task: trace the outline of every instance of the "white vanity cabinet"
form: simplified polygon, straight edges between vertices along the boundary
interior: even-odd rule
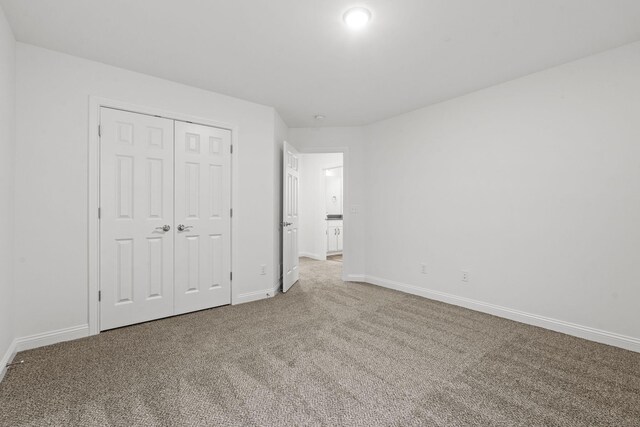
[[[326,220],[327,228],[326,232],[327,236],[327,253],[331,254],[336,253],[342,252],[343,248],[343,220]]]

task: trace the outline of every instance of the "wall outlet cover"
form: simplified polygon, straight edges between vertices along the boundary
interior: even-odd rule
[[[462,282],[466,282],[465,283],[469,282],[470,278],[469,276],[469,272],[465,270],[462,270],[461,273],[461,278]]]

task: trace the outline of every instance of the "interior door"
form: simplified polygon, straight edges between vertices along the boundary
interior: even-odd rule
[[[299,218],[298,214],[299,170],[299,153],[289,144],[285,142],[283,153],[283,213],[282,230],[283,252],[283,292],[285,292],[298,281],[299,277],[298,230]]]
[[[175,314],[204,309],[231,303],[231,256],[230,252],[231,232],[231,131],[185,122],[175,121],[175,218],[176,222],[175,259]]]
[[[173,159],[174,153],[172,120],[106,108],[101,108],[100,113],[100,251],[100,329],[104,330],[173,315]]]

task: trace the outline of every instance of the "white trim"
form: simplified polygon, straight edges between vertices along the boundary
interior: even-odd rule
[[[283,293],[281,292],[282,286],[282,279],[279,279],[274,285],[274,287],[272,291],[271,297],[275,296],[280,293]]]
[[[238,167],[235,159],[238,155],[239,146],[238,141],[238,126],[206,118],[168,111],[148,106],[143,106],[96,96],[89,96],[88,173],[88,272],[88,321],[89,335],[95,335],[100,332],[99,321],[99,303],[98,299],[99,283],[99,223],[97,215],[99,204],[99,176],[100,170],[98,125],[100,124],[100,108],[105,107],[149,115],[158,116],[174,120],[185,121],[230,130],[232,134],[233,153],[231,160],[231,208],[237,199]],[[234,252],[235,235],[238,236],[236,222],[231,218],[231,271],[237,270],[235,262],[238,258]],[[233,283],[231,283],[231,297],[233,294]]]
[[[299,252],[299,257],[305,257],[320,261],[325,261],[326,259],[326,255],[324,256],[307,252]]]
[[[376,277],[364,275],[363,281],[367,283],[447,303],[481,312],[563,333],[577,337],[637,352],[640,352],[640,339],[560,320],[475,300],[439,291],[432,290]]]
[[[0,362],[0,382],[4,377],[7,370],[6,365],[14,360],[17,353],[36,348],[86,337],[89,336],[89,325],[85,324],[72,327],[60,329],[18,338],[13,340]]]
[[[346,274],[348,275],[343,275],[342,280],[345,282],[365,282],[365,275],[363,274]]]
[[[0,382],[2,381],[8,369],[6,365],[10,363],[14,360],[16,353],[17,355],[16,344],[17,340],[15,338],[9,346],[7,350],[0,361]]]
[[[271,298],[280,292],[280,285],[278,282],[273,288],[256,291],[247,293],[239,294],[233,302],[233,305],[251,302],[268,298]]]
[[[89,326],[86,324],[32,335],[15,339],[16,345],[16,351],[19,352],[45,346],[86,337],[89,336]]]

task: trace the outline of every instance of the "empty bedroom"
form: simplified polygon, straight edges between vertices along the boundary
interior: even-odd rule
[[[61,426],[593,426],[640,427],[640,4],[635,0],[181,0],[0,0],[0,427]]]

